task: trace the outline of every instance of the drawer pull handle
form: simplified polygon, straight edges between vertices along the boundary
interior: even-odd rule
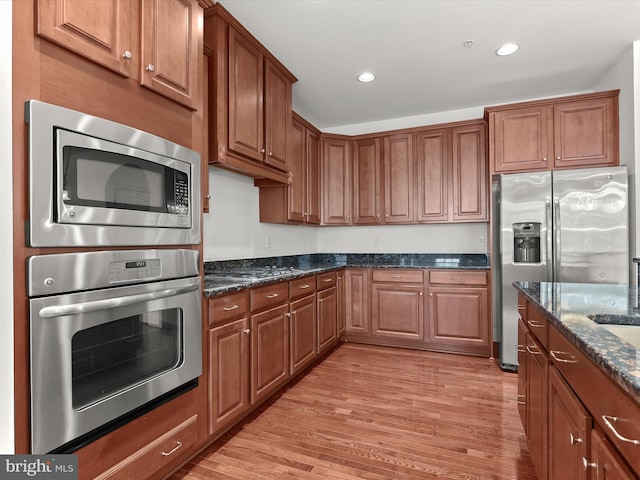
[[[523,395],[516,395],[516,401],[518,405],[526,405],[525,396]]]
[[[160,453],[164,456],[170,456],[183,446],[182,442],[180,442],[178,441],[176,446],[168,452],[162,452]]]
[[[301,289],[306,289],[310,288],[310,285],[308,284],[306,284],[299,287]]]
[[[526,353],[526,349],[524,345],[518,344],[517,347],[517,352],[522,353]]]
[[[266,296],[268,299],[272,299],[278,297],[279,294],[277,293],[273,293],[275,294],[271,294]]]
[[[583,457],[582,461],[584,469],[585,470],[586,470],[590,467],[593,468],[597,468],[597,463],[591,463],[585,458],[587,457]]]
[[[401,275],[393,275],[390,277],[395,278],[401,278]]]
[[[517,310],[523,311],[521,310],[526,310],[526,306],[518,304],[517,305]]]
[[[570,354],[566,352],[562,352],[553,350],[549,352],[553,359],[559,362],[564,363],[578,363],[576,359]],[[559,356],[564,355],[568,357],[570,358],[562,358]]]
[[[571,445],[575,445],[579,443],[583,443],[583,440],[579,437],[574,436],[573,433],[570,433],[569,438],[570,436],[570,441]]]
[[[614,433],[615,437],[619,440],[627,443],[631,443],[635,445],[640,445],[640,440],[632,439],[627,438],[619,434],[615,428],[612,422],[616,422],[624,420],[618,417],[614,417],[606,415],[602,415],[602,418],[608,428]]]
[[[324,279],[323,282],[331,282],[334,280],[330,278],[327,279]]]
[[[529,353],[535,355],[541,355],[541,353],[534,345],[533,347],[528,345],[527,344],[526,349],[528,352]]]
[[[226,311],[231,311],[236,309],[239,308],[239,305],[235,304],[233,306],[229,307],[224,307],[223,310]]]
[[[530,320],[527,320],[528,325],[533,328],[544,328],[545,326],[545,324],[544,323],[540,323],[534,322]]]
[[[462,279],[462,277],[451,277],[452,280],[461,281]]]

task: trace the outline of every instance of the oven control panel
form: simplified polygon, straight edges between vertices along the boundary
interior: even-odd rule
[[[108,282],[112,284],[117,283],[128,282],[138,280],[152,279],[160,277],[162,272],[160,259],[141,259],[139,260],[116,261],[109,263]]]

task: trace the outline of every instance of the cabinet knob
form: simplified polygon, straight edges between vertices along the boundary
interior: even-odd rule
[[[209,194],[208,193],[205,197],[205,199],[209,200],[211,199],[211,195]]]
[[[154,72],[155,70],[155,66],[153,64],[149,64],[146,66],[146,70],[150,72]]]
[[[573,435],[573,433],[570,433],[569,438],[570,436],[570,441],[571,445],[575,445],[579,443],[582,443],[583,441],[582,439]]]
[[[261,148],[259,152],[261,153],[265,153],[266,149],[265,151],[265,148]]]
[[[584,470],[588,470],[589,467],[593,468],[597,468],[597,463],[593,462],[594,463],[587,462],[589,461],[585,458],[587,457],[583,457],[582,461],[584,469]]]
[[[541,160],[544,162],[547,162],[547,157],[545,157]]]
[[[561,160],[561,157],[559,156],[557,156],[556,159],[556,160],[560,161],[558,160]]]
[[[132,54],[129,50],[123,52],[122,57],[126,59],[130,59],[132,58]]]
[[[250,330],[251,329],[247,328],[243,330],[243,333],[248,334],[246,335],[250,334]]]
[[[267,154],[267,156],[271,157],[272,156],[272,152],[270,150]]]

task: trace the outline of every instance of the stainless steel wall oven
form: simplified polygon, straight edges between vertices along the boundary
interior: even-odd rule
[[[30,314],[31,388],[31,419],[32,453],[70,452],[167,400],[197,385],[197,378],[202,372],[201,278],[199,274],[199,253],[194,250],[159,249],[87,252],[32,256],[28,260],[28,286]]]
[[[28,245],[35,247],[177,245],[199,244],[201,238],[200,215],[200,155],[196,152],[146,132],[87,114],[30,99],[25,105],[25,119],[29,126],[30,207],[27,234]]]

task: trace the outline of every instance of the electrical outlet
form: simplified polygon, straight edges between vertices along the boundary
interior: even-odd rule
[[[486,240],[484,235],[480,235],[479,239],[478,240],[478,246],[485,246],[486,244]]]
[[[270,248],[271,246],[271,239],[269,235],[268,234],[265,238],[265,246],[266,248]]]
[[[380,238],[376,236],[373,239],[373,246],[376,247],[380,247]]]

